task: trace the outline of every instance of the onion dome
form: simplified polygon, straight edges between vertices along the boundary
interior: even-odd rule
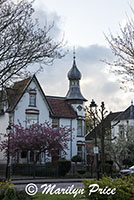
[[[68,73],[68,79],[71,80],[80,80],[81,78],[81,74],[76,65],[75,58],[74,56],[74,58],[73,65],[69,72]]]
[[[70,82],[69,89],[67,93],[66,98],[68,100],[75,100],[86,101],[86,100],[81,93],[80,89],[80,85],[79,82],[82,76],[80,71],[78,69],[76,65],[75,59],[75,55],[74,54],[73,61],[73,65],[69,72],[68,73],[68,78]]]

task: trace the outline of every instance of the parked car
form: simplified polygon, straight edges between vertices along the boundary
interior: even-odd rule
[[[124,176],[133,175],[134,177],[134,166],[133,166],[128,169],[124,169],[119,172],[120,176],[126,175]]]

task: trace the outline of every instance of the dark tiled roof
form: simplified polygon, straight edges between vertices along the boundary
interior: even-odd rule
[[[47,99],[54,113],[54,117],[58,117],[69,118],[76,118],[77,116],[76,112],[73,109],[70,104],[67,103],[66,98],[62,97],[46,96]]]
[[[8,107],[7,112],[9,112],[13,111],[15,107],[19,101],[22,96],[25,92],[27,88],[33,79],[35,80],[39,87],[41,92],[42,92],[43,95],[45,100],[46,100],[48,107],[48,108],[52,115],[53,113],[52,109],[48,102],[44,93],[35,75],[33,75],[33,76],[18,82],[14,83],[13,87],[12,88],[8,88],[7,90],[7,94],[8,98],[9,108]]]
[[[106,117],[104,120],[104,126],[105,130],[107,130],[111,128],[111,121],[112,121],[123,112],[113,112],[115,113],[110,112]],[[85,138],[86,140],[90,140],[94,138],[95,136],[95,131],[99,138],[100,135],[100,132],[101,124],[98,124],[96,128],[91,130],[86,136]]]
[[[115,121],[125,120],[134,119],[134,106],[132,105],[128,107],[125,111],[120,113],[121,114],[117,116],[114,118],[114,122]]]
[[[26,79],[15,83],[14,84],[12,88],[7,88],[7,92],[9,107],[7,111],[9,112],[12,111],[21,97],[25,90],[25,89],[29,83],[31,81],[32,77],[30,77]]]

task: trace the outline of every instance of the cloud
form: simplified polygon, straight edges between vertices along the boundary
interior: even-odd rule
[[[80,57],[82,62],[87,62],[91,64],[99,64],[99,65],[101,64],[100,60],[102,60],[106,58],[110,60],[114,58],[113,57],[109,48],[107,48],[107,47],[96,44],[92,44],[94,45],[91,45],[87,47],[78,47],[77,49],[77,53],[78,57]]]
[[[54,38],[54,39],[58,39],[62,37],[63,37],[63,32],[61,27],[63,24],[62,19],[57,13],[53,11],[49,11],[47,7],[45,6],[44,1],[40,0],[41,1],[35,1],[33,5],[33,6],[35,10],[33,18],[34,17],[36,20],[37,18],[41,27],[47,26],[48,27],[53,25],[53,26],[50,32],[49,31],[50,36]]]
[[[120,90],[120,86],[119,83],[114,76],[110,72],[108,66],[103,62],[100,61],[106,58],[109,62],[113,60],[113,56],[110,49],[104,46],[97,44],[93,44],[85,47],[79,46],[76,49],[76,61],[78,68],[82,74],[82,79],[80,82],[81,87],[81,91],[84,97],[88,100],[87,104],[89,105],[90,102],[93,98],[99,106],[102,101],[104,101],[106,106],[108,110],[117,111],[124,109],[128,106],[133,98],[132,94],[128,93],[124,93],[124,91]],[[65,96],[69,88],[69,82],[67,78],[67,74],[72,66],[73,60],[73,53],[71,47],[66,47],[70,52],[63,58],[59,60],[55,60],[54,65],[52,66],[44,66],[44,71],[38,75],[39,80],[44,90],[46,95],[52,95]],[[44,0],[36,1],[35,0],[34,5],[35,11],[34,18],[38,18],[41,26],[42,27],[46,25],[51,25],[54,21],[54,26],[51,31],[50,34],[54,39],[59,40],[59,38],[62,38],[64,31],[64,18],[60,16],[55,12],[48,9],[45,4]]]
[[[112,56],[109,49],[107,47],[101,46],[95,44],[87,47],[80,47],[76,48],[76,63],[78,68],[82,74],[82,79],[80,82],[81,87],[81,91],[84,97],[88,100],[87,104],[88,106],[93,98],[99,106],[103,100],[108,111],[117,111],[125,109],[130,105],[132,95],[121,90],[119,83],[107,69],[108,66],[104,63],[99,60],[107,58],[112,60]],[[73,53],[71,48],[69,54],[60,60],[55,61],[53,66],[47,66],[41,74],[39,74],[39,80],[40,80],[44,90],[47,95],[52,95],[65,96],[69,88],[69,82],[67,78],[67,72],[71,69],[73,61]]]

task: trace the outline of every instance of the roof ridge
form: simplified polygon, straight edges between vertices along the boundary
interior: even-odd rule
[[[52,98],[65,100],[67,98],[65,97],[55,96],[47,95],[46,94],[46,98]]]

